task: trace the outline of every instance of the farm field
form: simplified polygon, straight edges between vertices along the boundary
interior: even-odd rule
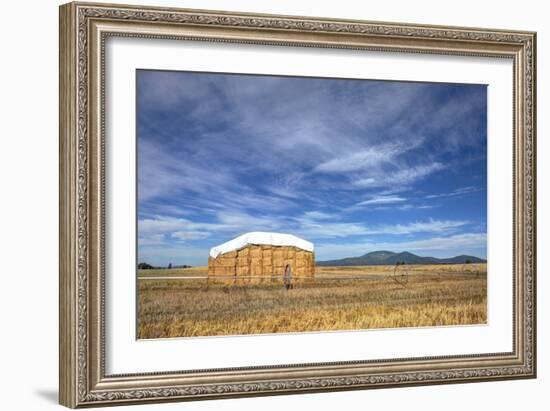
[[[265,283],[243,284],[214,283],[207,281],[207,267],[142,270],[138,272],[138,339],[156,338],[322,331],[477,324],[487,323],[487,287],[486,264],[457,264],[453,265],[412,265],[401,268],[395,277],[393,266],[317,267],[314,281],[296,283],[294,289],[285,290],[280,280],[270,280]]]

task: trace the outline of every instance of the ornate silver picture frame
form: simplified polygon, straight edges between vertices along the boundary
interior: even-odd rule
[[[60,403],[70,408],[151,402],[178,401],[360,389],[528,378],[536,377],[536,34],[531,32],[373,22],[194,10],[84,3],[70,3],[60,7],[60,363]],[[513,278],[511,351],[480,354],[362,360],[274,365],[252,366],[194,369],[128,374],[108,374],[105,367],[107,318],[105,314],[106,272],[105,186],[106,182],[105,105],[106,94],[105,67],[107,55],[105,45],[108,38],[131,38],[247,44],[268,47],[326,48],[433,55],[469,56],[505,59],[513,63],[513,111],[510,115],[513,126],[513,249]]]

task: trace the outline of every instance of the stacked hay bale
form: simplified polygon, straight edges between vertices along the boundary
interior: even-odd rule
[[[315,269],[313,247],[310,243],[304,242],[305,246],[300,242],[292,241],[294,236],[285,237],[287,241],[275,241],[281,238],[276,236],[274,243],[281,243],[290,245],[262,244],[253,244],[260,242],[269,242],[264,237],[252,236],[250,232],[244,246],[242,241],[234,243],[243,246],[232,251],[229,247],[222,247],[221,250],[227,250],[209,258],[208,265],[209,281],[227,283],[246,284],[269,283],[282,283],[284,270],[287,264],[291,265],[293,281],[298,282],[303,282],[314,277]]]

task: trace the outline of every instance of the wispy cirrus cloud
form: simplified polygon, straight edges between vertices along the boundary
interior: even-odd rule
[[[279,224],[285,225],[291,233],[297,234],[309,238],[332,238],[358,236],[389,235],[400,235],[418,233],[438,233],[451,231],[468,223],[467,221],[438,220],[431,219],[404,224],[381,224],[369,226],[359,221],[345,222],[338,222],[336,218],[327,213],[313,213],[309,212],[299,217],[282,217],[277,224],[277,217],[271,216],[258,217],[242,213],[219,213],[214,222],[195,222],[182,218],[168,218],[162,217],[142,219],[138,223],[140,234],[144,238],[155,239],[154,243],[159,244],[159,240],[173,238],[183,240],[203,239],[222,232],[232,235],[236,235],[248,231],[275,231],[279,228]]]
[[[325,212],[321,211],[307,211],[304,213],[304,217],[308,219],[315,220],[334,220],[339,218],[338,214]]]
[[[418,221],[405,224],[397,224],[385,225],[378,227],[376,234],[391,234],[398,235],[425,232],[432,233],[447,232],[458,228],[468,224],[468,221],[440,220],[429,219],[428,221]]]
[[[330,159],[318,165],[314,168],[314,172],[333,173],[345,173],[360,170],[369,170],[378,168],[382,165],[390,162],[398,156],[403,154],[410,149],[410,145],[398,144],[385,144],[369,147],[363,150],[356,152],[350,152],[335,158]]]
[[[405,166],[401,166],[395,171],[375,173],[365,177],[359,178],[353,182],[354,186],[362,188],[368,188],[385,187],[390,188],[393,186],[397,186],[397,187],[410,185],[429,176],[434,173],[442,170],[446,167],[438,162],[427,164],[423,164],[409,167]]]
[[[201,231],[178,231],[171,233],[171,237],[180,240],[186,241],[203,239],[207,238],[211,235],[209,232]]]
[[[360,202],[356,204],[356,206],[375,205],[400,203],[406,201],[407,199],[403,197],[395,195],[378,195],[373,197],[366,200]]]
[[[454,197],[461,196],[481,191],[481,189],[477,187],[473,186],[469,186],[465,187],[461,187],[456,189],[449,192],[435,194],[427,195],[423,198],[429,199],[432,199],[448,197]]]

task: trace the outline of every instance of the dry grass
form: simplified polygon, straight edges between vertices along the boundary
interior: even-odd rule
[[[138,277],[159,277],[172,276],[176,277],[181,276],[206,276],[208,273],[208,268],[205,266],[197,266],[199,267],[184,268],[162,269],[148,269],[138,270]]]
[[[428,266],[409,266],[409,281],[406,287],[396,284],[388,275],[393,271],[393,267],[318,267],[316,273],[318,279],[314,283],[298,285],[295,289],[287,291],[277,284],[236,285],[208,284],[205,280],[157,279],[139,281],[138,338],[180,337],[336,330],[475,324],[486,323],[487,316],[486,299],[486,264],[466,267],[462,265]],[[167,270],[145,270],[139,273],[139,277],[170,276],[201,276],[206,268]]]
[[[453,264],[439,265],[435,264],[429,265],[407,265],[399,268],[400,272],[404,270],[411,274],[428,274],[432,273],[443,274],[467,274],[486,273],[487,267],[486,263],[478,264]],[[316,275],[321,277],[326,276],[355,274],[362,275],[389,275],[394,273],[394,265],[378,265],[376,266],[348,266],[326,267],[316,267]]]

